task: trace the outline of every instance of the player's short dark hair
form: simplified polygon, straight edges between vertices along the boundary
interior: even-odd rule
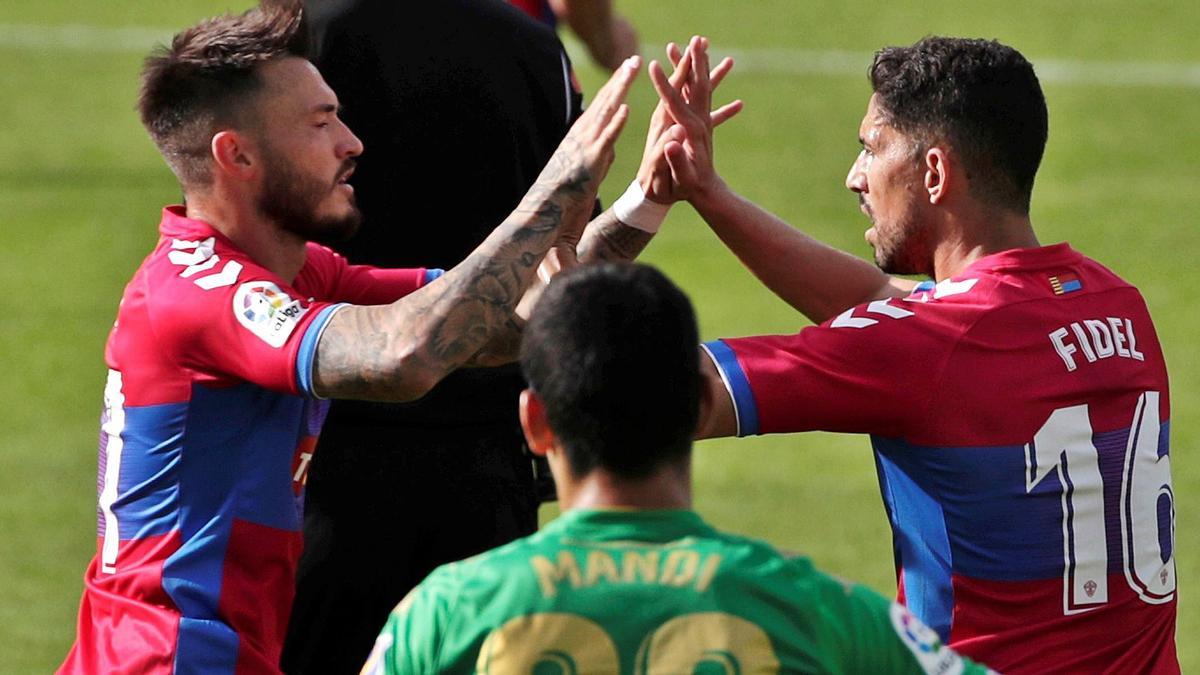
[[[539,301],[526,328],[521,348],[521,367],[530,387],[544,404],[550,426],[563,445],[572,473],[579,478],[598,468],[629,478],[644,477],[665,464],[688,458],[698,420],[701,387],[698,332],[694,311],[686,295],[655,268],[631,263],[608,263],[577,268],[556,278]]]
[[[928,36],[909,47],[887,47],[877,52],[868,74],[878,103],[889,123],[926,146],[943,139],[962,155],[975,195],[991,203],[1023,213],[1028,213],[1035,176],[1047,142],[1048,120],[1046,102],[1032,64],[1016,50],[996,41]]]
[[[184,186],[205,185],[211,181],[210,146],[212,136],[223,127],[249,124],[254,121],[246,118],[247,106],[262,87],[257,69],[263,64],[281,56],[308,57],[309,35],[300,1],[294,0],[264,0],[260,5],[239,15],[226,14],[208,19],[175,35],[170,45],[157,47],[144,62],[138,108],[142,122],[172,170]]]

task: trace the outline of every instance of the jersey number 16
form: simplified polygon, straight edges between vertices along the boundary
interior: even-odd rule
[[[1055,410],[1026,448],[1026,492],[1056,472],[1063,487],[1061,495],[1062,506],[1064,615],[1094,610],[1108,602],[1108,575],[1109,561],[1106,530],[1105,492],[1114,491],[1119,497],[1116,519],[1119,523],[1121,567],[1127,584],[1142,601],[1153,605],[1172,601],[1176,586],[1173,551],[1175,510],[1171,484],[1170,459],[1165,449],[1160,453],[1159,392],[1145,392],[1138,398],[1125,447],[1119,476],[1103,476],[1100,467],[1100,451],[1095,444],[1087,404]]]

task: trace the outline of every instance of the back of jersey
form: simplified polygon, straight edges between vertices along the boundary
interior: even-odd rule
[[[885,501],[894,526],[904,594],[913,611],[943,633],[958,650],[1003,671],[1178,672],[1174,643],[1176,581],[1173,553],[1174,508],[1169,455],[1169,395],[1165,365],[1147,308],[1138,291],[1108,270],[1064,246],[997,255],[964,275],[963,283],[977,283],[962,301],[982,306],[962,332],[939,377],[922,426],[902,439],[874,437]]]
[[[557,665],[564,672],[630,673],[691,672],[702,666],[718,666],[725,672],[950,672],[967,666],[904,609],[863,588],[839,582],[817,572],[804,560],[786,560],[767,545],[715,532],[690,511],[570,511],[533,537],[434,572],[394,613],[365,672],[425,672],[492,673],[533,672],[538,665]]]

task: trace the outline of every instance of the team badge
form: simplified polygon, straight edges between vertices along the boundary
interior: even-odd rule
[[[266,281],[251,281],[241,285],[233,296],[233,310],[238,322],[275,349],[283,345],[307,310],[298,300],[294,300],[274,283]]]

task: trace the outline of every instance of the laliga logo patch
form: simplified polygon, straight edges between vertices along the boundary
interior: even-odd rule
[[[239,322],[245,327],[272,347],[279,348],[284,344],[307,309],[301,305],[299,300],[294,300],[274,283],[266,281],[253,281],[242,284],[235,293],[233,299],[233,311]]]
[[[893,626],[901,640],[912,653],[925,673],[932,675],[956,675],[963,672],[964,664],[959,656],[945,647],[937,633],[925,625],[905,608],[898,604],[891,604],[890,615]]]

